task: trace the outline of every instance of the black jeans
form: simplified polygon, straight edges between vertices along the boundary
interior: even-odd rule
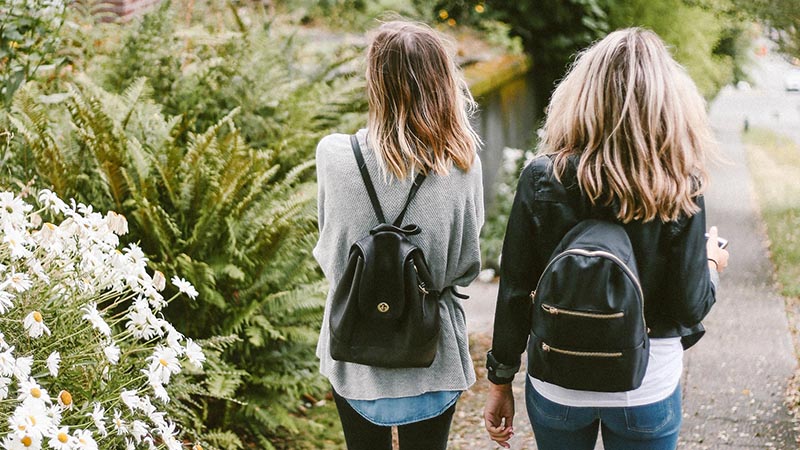
[[[333,393],[345,436],[348,450],[392,450],[392,436],[391,427],[375,425],[363,417],[349,405],[346,399],[342,398],[334,391]],[[449,431],[455,408],[455,404],[439,416],[426,420],[405,425],[398,426],[398,433],[400,450],[446,450]]]

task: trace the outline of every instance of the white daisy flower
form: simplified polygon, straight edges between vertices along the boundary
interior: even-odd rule
[[[121,352],[119,347],[113,342],[109,342],[103,349],[104,355],[108,360],[110,364],[115,365],[119,362],[120,354]]]
[[[17,293],[21,293],[26,291],[31,288],[33,284],[29,277],[26,273],[22,272],[17,272],[13,269],[7,280],[0,284],[0,289],[4,289],[7,287],[14,289]]]
[[[73,450],[74,438],[70,436],[67,427],[61,427],[56,431],[48,442],[49,446],[53,449],[58,450]]]
[[[41,449],[41,439],[42,438],[23,433],[11,433],[0,443],[0,447],[7,450],[36,450]]]
[[[38,384],[32,377],[24,381],[20,381],[18,389],[19,394],[17,399],[23,402],[28,399],[32,399],[44,403],[51,403],[51,400],[47,391]]]
[[[203,364],[206,360],[206,359],[201,347],[190,339],[187,339],[185,349],[185,353],[188,360],[196,369],[201,369]]]
[[[128,233],[128,223],[126,219],[123,215],[118,214],[113,211],[109,211],[106,216],[106,222],[109,229],[113,232],[118,235],[123,235]]]
[[[59,393],[57,398],[59,406],[65,409],[71,409],[73,406],[73,400],[72,396],[70,392],[66,390],[59,391]]]
[[[176,330],[170,323],[165,321],[163,324],[163,328],[166,329],[167,335],[166,339],[167,341],[168,347],[172,349],[179,356],[183,354],[184,350],[183,345],[182,347],[181,342],[184,338],[183,334]]]
[[[117,435],[125,435],[129,434],[128,426],[122,418],[122,414],[119,410],[115,409],[114,412],[114,417],[112,422],[117,433]]]
[[[124,404],[129,407],[131,411],[133,411],[138,408],[140,403],[140,399],[135,390],[121,390],[120,397]]]
[[[106,336],[111,336],[111,329],[97,309],[97,305],[94,301],[80,308],[84,314],[82,318],[90,322],[94,328],[98,330],[102,334]]]
[[[45,333],[49,336],[51,333],[48,327],[45,325],[42,314],[38,311],[32,311],[23,319],[23,325],[28,334],[32,338],[36,338],[40,337]]]
[[[150,363],[148,370],[152,374],[163,384],[168,384],[170,380],[171,375],[179,373],[181,371],[181,367],[177,353],[172,349],[168,347],[159,346],[155,348],[153,355],[149,356],[147,359]]]
[[[28,257],[32,255],[32,252],[26,247],[29,237],[26,232],[22,231],[10,226],[5,226],[3,232],[3,237],[2,242],[7,243],[9,248],[11,251],[11,257],[14,259],[19,259]]]
[[[182,278],[180,278],[177,276],[172,276],[171,282],[178,288],[180,292],[185,294],[192,299],[194,299],[198,296],[198,292],[191,283]]]
[[[0,377],[0,400],[5,400],[8,396],[9,390],[9,386],[13,379],[5,377]]]
[[[157,270],[153,273],[152,279],[153,287],[158,291],[162,291],[165,287],[166,283],[166,279],[163,273]]]
[[[136,443],[141,443],[143,439],[149,432],[147,425],[143,422],[139,420],[134,420],[132,423],[130,428],[132,437],[133,437]]]
[[[61,358],[58,351],[53,351],[48,357],[46,361],[46,365],[51,376],[56,378],[58,375]]]
[[[74,443],[74,448],[77,450],[98,450],[98,445],[94,438],[89,430],[76,430],[74,433],[75,442]]]
[[[20,381],[25,380],[29,378],[31,373],[33,362],[33,356],[28,356],[26,357],[20,357],[16,358],[13,371],[13,375]]]
[[[38,200],[44,207],[49,208],[54,212],[59,213],[65,213],[70,210],[69,206],[65,203],[54,193],[48,189],[44,189],[39,192]]]
[[[86,416],[90,416],[95,426],[103,437],[107,436],[107,431],[105,425],[105,417],[104,419],[105,410],[100,403],[94,402],[93,406],[93,410],[91,413],[87,413]]]
[[[12,346],[0,353],[0,376],[7,377],[14,375],[16,365],[16,361],[13,355],[14,347]]]
[[[0,314],[4,314],[14,306],[12,300],[14,298],[13,294],[9,293],[5,291],[0,291]]]
[[[0,349],[1,349],[5,350],[9,348],[9,346],[5,340],[5,336],[1,331],[0,334]]]
[[[9,419],[10,428],[19,434],[25,434],[35,438],[41,438],[46,434],[50,434],[53,430],[54,423],[60,422],[60,416],[55,417],[58,421],[54,422],[54,417],[43,402],[33,398],[27,398],[18,405]]]

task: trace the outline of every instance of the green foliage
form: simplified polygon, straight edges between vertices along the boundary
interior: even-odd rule
[[[128,218],[131,240],[138,241],[155,268],[165,273],[182,273],[200,292],[198,300],[175,300],[164,314],[188,337],[213,339],[214,335],[237,335],[239,340],[220,350],[220,359],[236,368],[204,381],[208,394],[188,397],[189,410],[199,414],[208,430],[217,430],[215,443],[227,440],[230,431],[266,447],[267,438],[280,429],[298,431],[297,419],[292,416],[301,394],[325,388],[317,373],[313,351],[324,301],[324,288],[310,252],[316,235],[314,186],[306,182],[313,165],[307,162],[281,172],[276,152],[255,150],[248,146],[233,122],[236,110],[200,133],[188,132],[185,145],[177,139],[181,118],[164,114],[161,106],[149,99],[149,90],[144,79],[137,79],[120,95],[109,93],[85,80],[70,86],[67,95],[56,105],[43,104],[34,85],[22,89],[14,102],[13,125],[24,141],[24,151],[28,153],[41,184],[52,187],[56,193],[124,214]],[[65,120],[53,121],[55,108],[65,115]],[[224,448],[238,448],[232,440]]]
[[[63,23],[63,18],[66,6],[62,0],[0,0],[0,94],[4,109],[10,105],[15,91],[26,81],[34,77],[47,67],[52,74],[63,60],[56,57],[56,51],[60,43],[59,30]]]
[[[736,69],[735,60],[737,53],[745,53],[737,45],[737,37],[741,30],[732,26],[726,18],[719,15],[717,10],[707,7],[688,5],[682,0],[664,0],[657,2],[646,0],[628,0],[614,2],[608,13],[610,29],[638,26],[652,29],[672,48],[675,59],[684,65],[702,93],[708,98],[713,98],[721,87],[733,81],[737,69],[741,77],[741,67]],[[723,43],[723,39],[732,40]]]
[[[777,38],[782,50],[793,56],[800,58],[800,3],[795,0],[731,0],[732,4],[738,9],[747,13],[779,31]]]
[[[754,185],[763,219],[766,224],[769,240],[771,257],[775,265],[777,278],[781,286],[782,294],[788,297],[800,298],[800,199],[800,185],[796,182],[800,174],[800,148],[791,138],[777,134],[769,130],[756,128],[744,135],[749,166],[753,174]]]
[[[280,10],[287,14],[295,16],[301,25],[320,24],[335,29],[361,32],[376,25],[375,19],[388,13],[410,18],[419,18],[419,13],[413,0],[279,0],[275,2]]]
[[[360,53],[348,46],[320,47],[318,51],[296,36],[283,37],[271,28],[265,17],[254,13],[246,16],[253,22],[247,27],[242,18],[234,23],[242,23],[243,31],[222,29],[211,32],[199,26],[184,29],[176,24],[176,10],[165,3],[161,10],[146,16],[125,34],[120,45],[104,63],[104,87],[116,93],[139,77],[146,77],[152,87],[153,95],[163,105],[165,114],[182,116],[178,128],[179,140],[184,141],[191,130],[206,130],[235,107],[240,110],[233,120],[250,146],[270,149],[285,169],[310,158],[318,141],[323,135],[345,123],[351,130],[367,108],[361,94],[363,85],[360,79],[341,75],[349,73],[345,67]]]
[[[533,152],[518,149],[504,148],[502,158],[502,163],[497,175],[495,200],[493,206],[493,211],[487,217],[481,232],[481,246],[482,260],[484,268],[491,269],[499,273],[501,253],[507,225],[520,173],[525,166],[533,157]]]

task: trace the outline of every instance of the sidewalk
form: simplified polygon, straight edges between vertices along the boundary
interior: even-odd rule
[[[796,428],[783,403],[787,384],[797,365],[783,300],[777,293],[773,281],[773,269],[766,250],[766,239],[753,195],[740,133],[743,104],[737,93],[720,94],[712,108],[711,117],[723,154],[730,164],[712,167],[712,186],[706,195],[709,225],[718,225],[721,235],[730,240],[731,264],[721,278],[722,285],[717,295],[717,303],[704,323],[708,333],[697,345],[685,353],[683,381],[684,420],[679,449],[798,449]],[[468,328],[477,335],[490,334],[497,285],[476,283],[466,292],[472,296],[466,303]],[[517,396],[517,432],[512,449],[534,449],[520,390],[515,389]],[[518,375],[516,382],[521,383],[524,377]]]

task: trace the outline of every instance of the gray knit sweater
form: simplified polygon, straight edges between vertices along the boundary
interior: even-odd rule
[[[356,240],[368,234],[369,230],[378,224],[352,152],[348,135],[334,134],[322,139],[318,145],[316,157],[319,192],[318,205],[320,236],[313,253],[331,286],[327,301],[317,349],[321,373],[329,379],[334,389],[344,398],[365,400],[414,396],[427,392],[449,390],[466,390],[475,382],[475,376],[469,352],[464,310],[459,299],[447,293],[440,299],[441,331],[436,358],[429,368],[392,369],[380,368],[332,360],[329,349],[329,316],[332,293],[345,268],[350,247]],[[476,156],[475,163],[467,174],[454,167],[447,176],[428,175],[407,211],[403,224],[418,224],[422,233],[409,237],[424,253],[437,287],[452,285],[467,286],[478,274],[480,267],[479,234],[483,221],[483,198],[480,160]],[[387,220],[392,221],[401,211],[413,179],[385,181],[373,152],[366,142],[366,130],[362,129],[357,134],[368,169]]]

